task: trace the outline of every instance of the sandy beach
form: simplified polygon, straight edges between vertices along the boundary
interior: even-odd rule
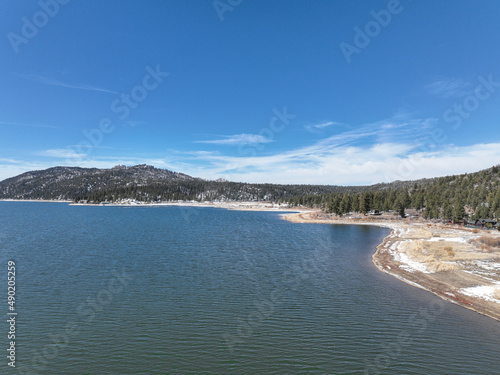
[[[131,200],[118,203],[100,204],[72,203],[70,205],[79,206],[103,206],[110,207],[114,206],[139,207],[175,206],[188,208],[191,207],[208,207],[242,211],[262,211],[285,212],[294,212],[305,213],[314,212],[314,210],[308,209],[301,209],[291,208],[287,205],[282,205],[266,202],[234,202],[230,201],[224,202],[214,202],[210,201],[204,202],[172,202],[150,203],[144,203]]]
[[[283,215],[284,219],[296,223],[346,224],[365,225],[373,225],[391,228],[391,232],[378,247],[372,258],[374,264],[380,270],[414,286],[427,290],[446,300],[500,321],[500,231],[470,229],[457,226],[436,224],[421,222],[411,222],[407,220],[377,220],[373,218],[335,218],[320,212],[309,212]]]
[[[142,202],[130,199],[115,203],[103,203],[99,204],[87,203],[75,203],[70,200],[54,200],[4,199],[0,199],[0,202],[31,202],[54,203],[66,203],[72,206],[116,207],[155,207],[162,206],[195,207],[209,207],[243,211],[263,211],[286,212],[296,212],[303,213],[314,212],[315,210],[290,207],[284,203],[283,205],[267,202],[239,201],[238,202],[232,201],[219,202],[217,201],[209,201],[197,202],[193,201],[185,202],[160,202],[158,203]]]

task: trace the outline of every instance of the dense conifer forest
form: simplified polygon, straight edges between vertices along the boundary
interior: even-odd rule
[[[385,211],[394,210],[399,212],[403,216],[406,209],[414,209],[420,212],[425,219],[431,219],[460,220],[464,218],[472,219],[487,218],[500,218],[500,168],[496,166],[489,169],[474,173],[408,182],[397,182],[385,185],[373,185],[366,191],[335,192],[330,194],[318,196],[300,196],[292,198],[289,202],[295,205],[320,206],[327,212],[342,215],[351,212],[367,213],[371,211]]]

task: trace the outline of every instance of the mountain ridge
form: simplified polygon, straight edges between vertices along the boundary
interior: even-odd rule
[[[107,169],[57,166],[43,170],[31,171],[0,181],[0,199],[33,199],[86,201],[98,203],[104,201],[126,199],[130,198],[148,201],[195,200],[288,200],[294,197],[311,195],[316,196],[337,192],[350,191],[361,191],[367,188],[362,186],[357,187],[349,186],[293,184],[285,185],[277,184],[232,182],[223,179],[213,180],[207,180],[190,176],[185,174],[143,164],[134,166],[126,166],[120,165]]]
[[[90,192],[132,185],[147,185],[164,181],[182,181],[195,180],[195,178],[184,174],[143,164],[130,167],[119,165],[109,169],[90,168],[57,166],[43,170],[31,171],[0,181],[0,198],[7,199],[39,199],[72,200],[78,195],[86,194]]]

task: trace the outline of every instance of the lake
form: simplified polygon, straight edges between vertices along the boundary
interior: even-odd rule
[[[241,212],[212,208],[71,206],[59,203],[0,202],[0,261],[4,270],[4,320],[8,320],[7,289],[7,261],[14,261],[16,266],[16,369],[10,368],[6,357],[0,365],[3,374],[353,374],[500,374],[500,323],[494,320],[442,300],[432,294],[404,283],[377,270],[371,263],[371,254],[390,230],[371,226],[295,224],[283,220],[274,212]],[[9,323],[5,321],[0,340],[5,353],[9,348]]]

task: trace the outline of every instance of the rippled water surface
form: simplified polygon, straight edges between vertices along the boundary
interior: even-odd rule
[[[230,211],[208,208],[148,207],[85,207],[54,203],[0,202],[0,244],[6,291],[7,261],[13,258],[17,265],[17,305],[16,370],[8,368],[6,357],[0,365],[2,374],[341,374],[500,374],[500,323],[449,303],[380,272],[371,264],[371,255],[389,230],[375,227],[295,224],[284,221],[275,213]],[[7,349],[7,323],[4,323],[0,343]],[[4,299],[5,318],[8,305]]]

